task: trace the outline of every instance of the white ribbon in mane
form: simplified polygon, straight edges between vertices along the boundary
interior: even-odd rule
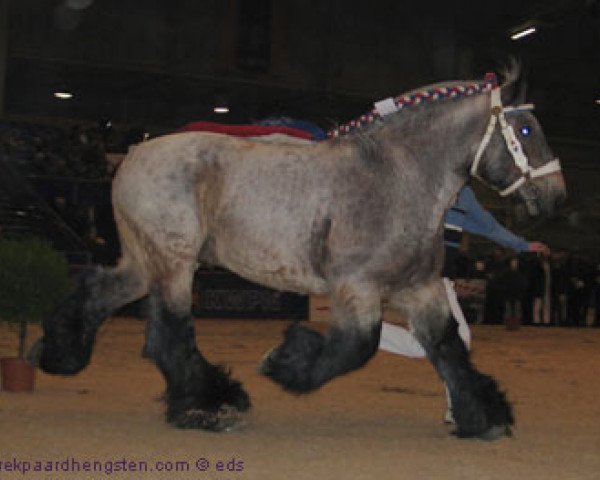
[[[524,184],[528,179],[533,178],[541,177],[561,170],[560,163],[557,158],[537,168],[533,168],[529,163],[528,159],[523,150],[522,146],[515,133],[513,128],[506,120],[505,113],[517,112],[527,110],[533,110],[534,104],[525,104],[513,107],[503,107],[501,100],[501,91],[499,86],[491,90],[491,117],[485,134],[477,150],[474,161],[471,167],[471,175],[480,178],[477,173],[480,160],[493,135],[496,124],[500,124],[502,134],[505,140],[508,149],[513,157],[515,164],[520,170],[522,174],[518,179],[505,189],[499,192],[501,196],[507,196]]]

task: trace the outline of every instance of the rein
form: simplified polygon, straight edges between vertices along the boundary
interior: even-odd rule
[[[537,168],[533,168],[523,150],[521,143],[517,137],[511,125],[507,122],[505,114],[513,113],[523,111],[530,111],[534,109],[534,104],[524,104],[517,106],[503,107],[501,100],[501,92],[499,86],[495,86],[491,92],[491,114],[489,123],[483,138],[476,152],[475,158],[471,167],[470,174],[473,176],[481,179],[477,172],[480,160],[493,135],[496,125],[499,124],[507,147],[513,158],[515,164],[521,172],[521,176],[507,188],[499,191],[500,196],[506,196],[512,193],[529,180],[561,171],[560,161],[557,158]]]

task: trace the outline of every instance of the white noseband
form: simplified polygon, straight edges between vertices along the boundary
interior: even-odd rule
[[[508,149],[513,157],[515,164],[520,170],[522,174],[515,182],[505,189],[499,192],[501,196],[506,196],[512,193],[531,178],[541,177],[561,170],[560,163],[558,159],[551,161],[540,167],[536,168],[531,167],[520,142],[517,137],[512,127],[506,120],[505,113],[517,112],[527,110],[533,110],[534,104],[525,104],[514,107],[503,107],[501,102],[500,87],[496,87],[491,90],[491,117],[485,134],[477,150],[474,161],[471,167],[470,175],[480,178],[477,173],[480,160],[493,135],[496,124],[500,124],[502,134],[505,140]]]

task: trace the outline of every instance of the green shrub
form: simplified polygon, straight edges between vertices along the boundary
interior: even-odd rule
[[[70,288],[70,284],[68,276],[68,265],[64,257],[53,249],[49,244],[36,238],[30,238],[21,240],[10,240],[0,239],[0,320],[17,325],[19,329],[19,357],[23,357],[26,334],[27,324],[38,322],[52,311],[59,302],[65,298]]]

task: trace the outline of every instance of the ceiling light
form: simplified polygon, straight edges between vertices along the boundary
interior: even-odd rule
[[[528,27],[519,29],[512,34],[511,34],[510,38],[513,40],[518,40],[524,37],[532,34],[536,32],[536,28],[534,26],[530,26]]]
[[[213,112],[217,114],[225,114],[229,113],[229,107],[230,101],[229,97],[226,93],[218,92],[214,95]]]
[[[73,94],[69,92],[65,91],[54,92],[54,97],[65,100],[66,99],[71,99],[73,96]]]
[[[597,105],[600,105],[600,99],[596,99],[595,102]]]

